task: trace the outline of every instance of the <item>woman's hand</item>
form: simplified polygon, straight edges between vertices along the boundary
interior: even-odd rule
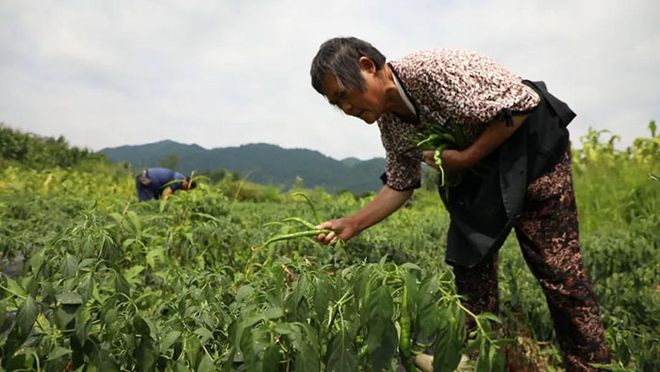
[[[318,228],[332,230],[329,234],[318,234],[315,239],[321,243],[333,245],[340,239],[346,241],[368,228],[379,222],[401,207],[410,197],[413,193],[413,189],[401,191],[395,190],[385,185],[381,189],[377,195],[365,206],[355,213],[349,216],[331,220],[322,223],[316,226]]]
[[[346,241],[356,235],[360,232],[355,222],[349,217],[343,217],[341,218],[327,221],[315,226],[320,229],[328,229],[333,231],[327,234],[320,234],[316,236],[316,240],[323,244],[330,245],[334,245],[339,239]]]
[[[474,165],[470,160],[465,151],[460,151],[447,149],[441,152],[442,167],[445,173],[450,174],[458,173],[468,169]],[[436,152],[432,150],[423,151],[423,161],[433,168],[439,170],[434,158]]]

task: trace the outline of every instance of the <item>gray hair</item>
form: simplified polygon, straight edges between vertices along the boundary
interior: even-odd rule
[[[323,95],[324,91],[323,79],[326,74],[330,74],[335,76],[339,85],[344,88],[349,89],[358,89],[363,92],[365,88],[365,83],[360,72],[359,58],[363,56],[367,57],[373,61],[376,66],[377,70],[381,69],[385,63],[386,59],[384,55],[369,43],[354,37],[338,37],[326,41],[320,47],[311,64],[311,75],[312,85],[317,92]]]

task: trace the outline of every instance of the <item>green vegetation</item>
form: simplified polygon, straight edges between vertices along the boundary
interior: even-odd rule
[[[350,193],[330,194],[321,189],[284,191],[227,177],[215,183],[202,183],[195,191],[178,193],[165,202],[136,203],[133,173],[99,159],[68,167],[63,164],[38,165],[26,158],[13,158],[0,168],[0,268],[16,257],[26,262],[17,275],[0,277],[0,370],[125,370],[352,371],[393,370],[401,353],[403,365],[410,367],[410,357],[431,347],[436,371],[454,370],[463,354],[478,350],[481,358],[473,365],[480,371],[501,370],[505,357],[514,370],[558,370],[560,360],[543,295],[525,265],[513,238],[507,242],[500,255],[501,318],[486,314],[476,318],[479,326],[466,346],[464,320],[472,316],[462,308],[454,290],[452,273],[442,259],[448,218],[436,194],[422,189],[395,215],[342,246],[333,248],[319,245],[305,236],[290,240],[291,234],[307,231],[318,222],[350,213],[370,200]],[[595,130],[583,139],[582,149],[574,152],[574,174],[580,216],[584,258],[591,275],[607,329],[608,342],[616,361],[610,369],[660,371],[660,304],[658,255],[660,218],[659,139],[652,128],[652,137],[638,140],[628,150],[615,151],[613,142]],[[270,238],[287,237],[267,245]]]
[[[38,169],[43,169],[53,167],[67,167],[77,165],[84,161],[91,160],[98,160],[103,159],[103,156],[92,152],[86,149],[81,149],[74,147],[69,147],[65,139],[61,136],[56,139],[48,137],[41,137],[9,128],[0,122],[0,166],[5,166],[12,162],[25,166]]]

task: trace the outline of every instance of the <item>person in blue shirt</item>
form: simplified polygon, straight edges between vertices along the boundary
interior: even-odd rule
[[[136,186],[137,196],[140,201],[147,201],[153,199],[161,199],[165,200],[173,193],[178,190],[183,190],[187,191],[196,187],[196,182],[187,177],[182,174],[166,168],[149,168],[144,170],[136,176]]]

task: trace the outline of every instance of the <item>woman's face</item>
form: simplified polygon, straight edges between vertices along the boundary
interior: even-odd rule
[[[361,64],[361,73],[365,83],[365,88],[363,92],[358,89],[348,89],[339,85],[335,76],[331,74],[326,74],[324,78],[324,93],[329,102],[342,110],[345,114],[359,118],[365,122],[371,124],[378,120],[383,113],[384,86],[381,80],[381,74],[378,74],[373,63],[369,60],[371,67]]]

